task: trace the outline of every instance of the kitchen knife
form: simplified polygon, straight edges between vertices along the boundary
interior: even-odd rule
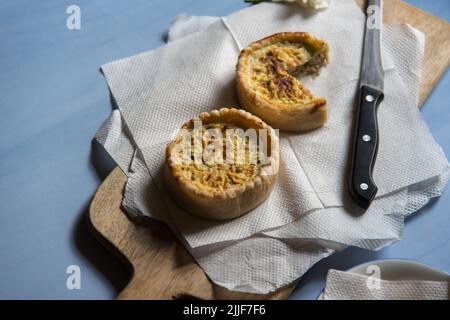
[[[384,97],[383,93],[384,83],[384,74],[381,57],[381,38],[382,16],[382,0],[367,0],[367,14],[360,76],[359,99],[357,107],[357,122],[355,128],[352,161],[350,177],[349,190],[351,196],[354,202],[359,206],[366,209],[369,207],[376,194],[378,189],[373,180],[372,173],[376,158],[378,145],[377,109]]]

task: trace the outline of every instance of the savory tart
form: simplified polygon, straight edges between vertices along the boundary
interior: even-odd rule
[[[240,53],[237,65],[237,90],[240,103],[248,111],[258,116],[274,128],[291,131],[304,131],[314,129],[323,125],[327,119],[327,100],[317,97],[300,82],[299,78],[309,75],[317,76],[322,68],[329,63],[329,45],[324,41],[304,32],[284,32],[272,35],[251,44]]]
[[[278,138],[274,130],[260,119],[243,110],[239,110],[232,108],[223,108],[206,113],[202,113],[198,119],[193,119],[184,124],[178,134],[168,145],[166,149],[166,163],[164,173],[166,186],[174,199],[182,209],[194,215],[210,219],[223,220],[235,218],[251,210],[263,202],[269,195],[273,189],[278,174],[279,156]],[[257,139],[251,135],[252,132],[257,134]],[[254,141],[258,143],[256,147]]]

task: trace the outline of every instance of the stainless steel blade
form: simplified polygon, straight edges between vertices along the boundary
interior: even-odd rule
[[[382,17],[382,0],[367,0],[366,15],[367,13],[363,52],[360,79],[360,85],[372,87],[381,91],[383,91],[384,85],[384,73],[381,56],[381,39]]]

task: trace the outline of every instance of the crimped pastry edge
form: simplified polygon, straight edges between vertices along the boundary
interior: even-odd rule
[[[271,194],[277,178],[279,163],[279,140],[274,130],[259,118],[244,110],[233,108],[221,108],[221,109],[203,113],[196,119],[192,119],[182,125],[181,129],[187,129],[192,128],[194,120],[200,120],[205,123],[209,123],[217,121],[231,123],[243,128],[267,129],[274,148],[271,148],[271,168],[275,168],[275,174],[259,174],[256,178],[241,185],[235,186],[222,190],[210,191],[194,185],[188,180],[181,176],[176,168],[172,164],[171,154],[174,146],[173,141],[168,144],[166,150],[166,158],[164,170],[164,178],[166,186],[178,204],[185,210],[191,214],[205,218],[219,220],[223,220],[235,218],[244,214],[261,204]],[[264,168],[260,169],[264,172],[269,171]]]

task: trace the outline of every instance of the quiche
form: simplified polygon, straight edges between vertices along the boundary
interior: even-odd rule
[[[259,117],[274,128],[290,131],[306,131],[321,127],[327,120],[327,103],[325,99],[316,97],[310,90],[303,85],[299,79],[304,76],[317,76],[322,68],[329,63],[329,48],[326,42],[305,32],[285,32],[275,34],[253,43],[240,52],[236,69],[237,91],[239,100],[243,108]]]
[[[209,219],[224,220],[239,217],[261,204],[272,192],[277,178],[279,161],[279,140],[274,130],[260,119],[241,109],[229,108],[222,109],[200,114],[199,118],[190,120],[181,127],[180,131],[172,141],[166,146],[166,157],[164,173],[165,184],[172,197],[180,207],[190,214]]]

